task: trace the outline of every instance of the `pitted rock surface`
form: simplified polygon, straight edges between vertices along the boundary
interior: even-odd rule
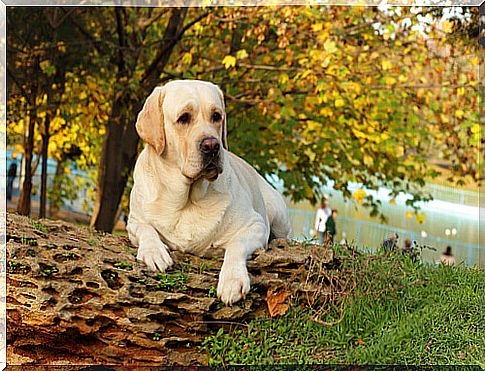
[[[265,299],[268,289],[284,289],[291,293],[312,291],[305,281],[307,274],[305,266],[310,254],[307,247],[282,240],[273,241],[268,251],[258,250],[248,264],[252,288],[246,299],[231,307],[226,307],[215,296],[219,271],[222,264],[222,258],[205,259],[185,254],[171,253],[176,265],[164,275],[146,269],[144,265],[136,260],[136,250],[125,236],[98,233],[92,229],[57,220],[34,220],[14,214],[7,215],[7,323],[8,329],[7,364],[64,364],[175,365],[189,365],[204,364],[206,359],[197,346],[208,332],[221,326],[267,314]]]

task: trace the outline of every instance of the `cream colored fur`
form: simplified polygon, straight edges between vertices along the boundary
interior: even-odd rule
[[[186,80],[171,82],[154,90],[138,117],[137,130],[147,144],[139,156],[134,171],[134,184],[130,198],[130,214],[127,228],[130,239],[138,248],[137,258],[143,261],[150,269],[164,271],[173,264],[169,251],[178,250],[202,256],[224,255],[217,291],[218,295],[224,303],[230,305],[244,297],[250,289],[250,281],[245,262],[257,248],[266,248],[271,233],[277,238],[289,238],[290,230],[286,207],[282,197],[246,162],[227,150],[225,110],[222,93],[216,85],[201,81]],[[201,140],[207,137],[217,138],[222,145],[219,163],[222,172],[212,182],[204,173],[200,148]],[[182,124],[176,120],[185,112],[190,112],[192,119],[190,123]],[[211,122],[211,114],[215,111],[220,112],[223,118],[222,122]]]

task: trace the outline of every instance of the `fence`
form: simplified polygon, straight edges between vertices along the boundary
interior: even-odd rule
[[[476,192],[459,189],[447,186],[444,186],[436,184],[429,183],[425,185],[424,190],[430,193],[434,199],[464,205],[479,207],[479,199],[480,193]]]
[[[64,199],[62,207],[63,208],[72,212],[79,213],[85,213],[93,208],[93,203],[88,197],[88,189],[85,185],[89,180],[85,172],[77,169],[70,169],[69,177],[73,180],[73,199],[68,200]],[[40,171],[38,168],[36,172],[32,177],[32,188],[31,201],[39,201],[40,197],[41,183],[41,176]],[[22,180],[18,175],[13,183],[12,196],[19,196]],[[55,175],[53,172],[47,172],[47,188],[48,190],[52,188]],[[2,181],[6,182],[5,177],[3,177]]]
[[[343,238],[359,247],[374,250],[381,245],[384,240],[396,233],[398,234],[400,243],[407,239],[414,241],[421,245],[426,245],[435,250],[427,249],[423,250],[423,260],[430,262],[434,262],[438,260],[441,253],[449,246],[454,247],[454,254],[458,262],[465,261],[470,267],[474,264],[479,264],[479,258],[480,250],[485,250],[485,246],[477,245],[450,240],[432,236],[423,237],[417,232],[356,219],[344,216],[338,216],[336,221],[337,227],[337,235],[339,239]],[[304,210],[290,209],[289,212],[294,238],[302,240],[311,238],[314,226],[315,212]]]

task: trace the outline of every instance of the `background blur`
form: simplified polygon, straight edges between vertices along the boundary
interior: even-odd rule
[[[143,146],[133,128],[137,114],[153,88],[173,79],[206,79],[219,85],[226,94],[229,149],[248,161],[286,196],[296,238],[307,239],[313,237],[316,205],[325,194],[331,208],[338,209],[337,240],[354,241],[358,246],[374,249],[394,233],[398,233],[400,248],[406,238],[435,248],[424,250],[424,260],[434,263],[446,246],[451,245],[458,261],[485,266],[485,242],[479,234],[479,188],[483,167],[479,115],[478,78],[479,50],[478,7],[419,7],[281,6],[275,7],[163,8],[89,7],[7,8],[8,136],[7,169],[16,162],[15,177],[11,170],[12,194],[7,207],[24,215],[67,219],[90,224],[101,231],[123,230],[136,155]]]

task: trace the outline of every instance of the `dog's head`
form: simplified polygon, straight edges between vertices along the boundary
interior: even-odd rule
[[[219,87],[208,82],[193,80],[181,80],[167,83],[164,87],[156,87],[147,99],[137,119],[136,128],[139,135],[143,140],[153,147],[157,154],[178,167],[183,175],[190,180],[205,178],[211,181],[215,180],[222,171],[224,151],[227,147],[226,132],[226,118],[223,94]]]

